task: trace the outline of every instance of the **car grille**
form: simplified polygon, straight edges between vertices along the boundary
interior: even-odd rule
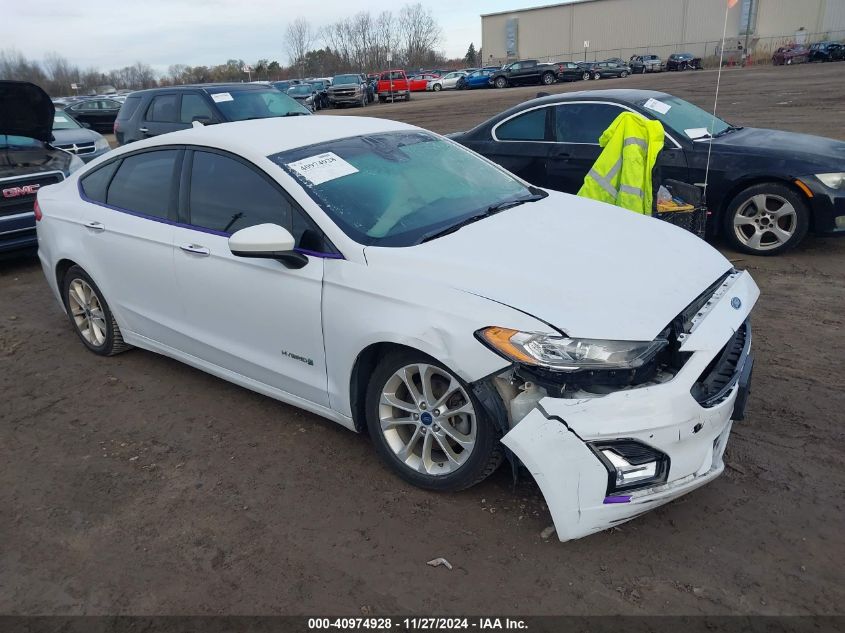
[[[63,144],[55,144],[54,146],[60,149],[79,155],[89,154],[95,151],[95,142],[87,142],[85,143]]]
[[[333,96],[340,97],[354,96],[355,92],[356,92],[354,88],[348,89],[341,89],[333,90],[331,93]]]
[[[751,333],[749,322],[746,320],[722,349],[713,359],[692,387],[691,394],[703,407],[713,407],[725,400],[738,379],[750,349]]]
[[[9,216],[25,212],[32,212],[37,193],[37,188],[33,193],[26,192],[28,187],[36,184],[39,188],[62,181],[65,176],[60,172],[47,172],[39,174],[34,174],[3,179],[0,179],[0,217]]]

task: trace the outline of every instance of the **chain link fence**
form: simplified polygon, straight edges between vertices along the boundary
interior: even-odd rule
[[[717,67],[722,40],[710,41],[677,43],[662,45],[638,47],[623,47],[604,49],[590,49],[549,54],[539,57],[540,61],[600,61],[611,58],[619,58],[627,60],[636,55],[657,54],[664,62],[672,53],[690,53],[702,59],[705,67]],[[813,43],[823,41],[845,42],[845,30],[814,33],[800,31],[796,34],[765,37],[749,36],[747,40],[747,55],[744,60],[746,65],[770,64],[772,55],[778,48],[800,44],[807,46]],[[746,48],[746,39],[744,35],[726,39],[724,51],[723,64],[727,66],[742,65]],[[485,60],[485,65],[501,65],[513,60],[491,57]]]

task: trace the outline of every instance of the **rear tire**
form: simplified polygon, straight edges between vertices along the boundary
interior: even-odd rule
[[[437,361],[420,352],[412,350],[397,350],[386,355],[373,372],[367,389],[365,402],[368,430],[378,455],[386,465],[405,481],[422,488],[441,491],[455,491],[471,487],[493,473],[503,460],[504,452],[500,442],[501,432],[466,383]],[[455,415],[447,415],[451,409]]]
[[[81,267],[74,265],[66,273],[62,281],[62,296],[71,325],[85,346],[94,353],[103,356],[111,356],[130,349],[130,345],[124,342],[120,329],[102,293],[94,281]]]
[[[583,72],[582,76],[582,80],[586,81],[590,80],[590,74],[587,70],[587,72]]]
[[[550,85],[554,84],[556,79],[554,73],[546,72],[542,76],[541,80],[543,85]]]

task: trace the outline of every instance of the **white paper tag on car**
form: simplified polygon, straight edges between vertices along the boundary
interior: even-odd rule
[[[64,123],[68,121],[68,119],[63,116],[57,115],[55,116],[54,117],[54,123]]]
[[[653,98],[650,98],[642,105],[646,108],[657,112],[661,114],[666,114],[671,108],[671,106],[667,104],[657,100]]]
[[[289,167],[301,175],[313,184],[317,185],[348,175],[359,172],[355,167],[332,152],[327,152],[287,164]]]
[[[705,137],[710,136],[709,130],[706,128],[691,128],[689,129],[685,129],[684,132],[691,140],[694,140]]]
[[[216,103],[232,101],[234,100],[230,93],[226,92],[217,93],[211,94],[212,100]]]

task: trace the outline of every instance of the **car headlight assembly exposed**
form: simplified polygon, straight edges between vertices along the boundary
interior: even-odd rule
[[[651,487],[665,483],[668,476],[670,461],[668,456],[660,451],[635,440],[626,439],[602,442],[595,442],[588,444],[608,471],[608,481],[607,492],[608,496],[627,491]]]
[[[837,173],[832,173],[816,174],[815,177],[828,187],[835,189],[845,189],[845,172],[841,172]]]
[[[105,150],[109,150],[110,146],[108,142],[104,137],[99,137],[95,142],[94,146],[96,151]]]
[[[524,365],[541,367],[552,371],[571,372],[582,370],[630,370],[640,367],[649,361],[668,344],[668,340],[661,338],[650,341],[624,341],[571,338],[556,334],[524,332],[500,327],[488,327],[476,332],[477,337],[491,349],[508,359]]]

